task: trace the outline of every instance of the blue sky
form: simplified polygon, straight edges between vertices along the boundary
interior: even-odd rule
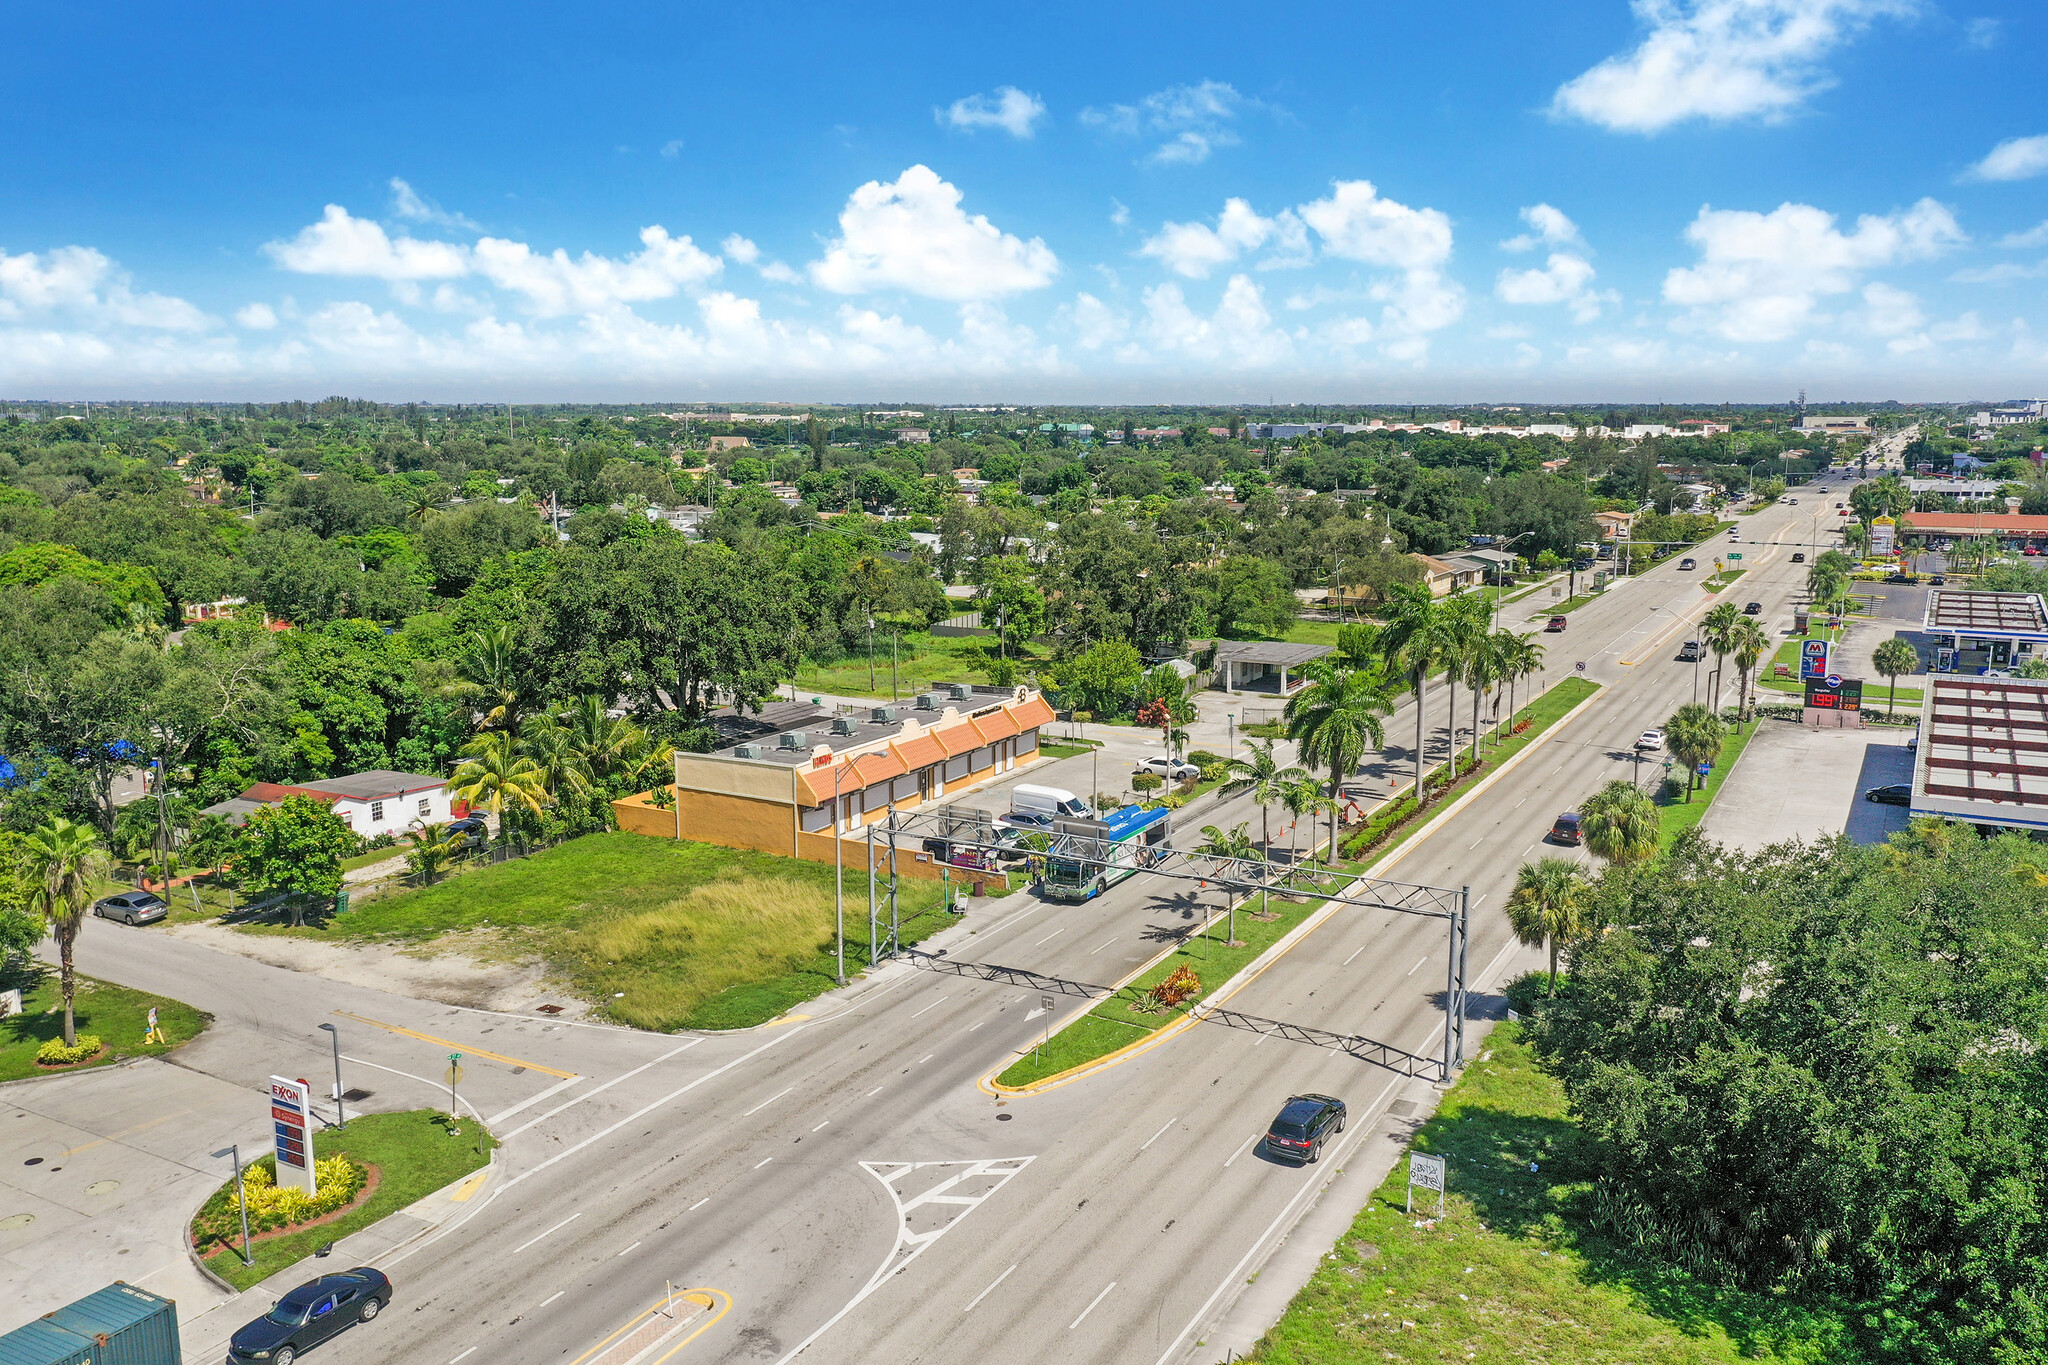
[[[397,400],[656,399],[1206,401],[1742,400],[2042,396],[2048,377],[2048,113],[2026,74],[2048,36],[2048,12],[2006,0],[1563,0],[1545,5],[403,6],[303,15],[273,6],[18,5],[0,124],[0,396],[308,398],[335,392]]]

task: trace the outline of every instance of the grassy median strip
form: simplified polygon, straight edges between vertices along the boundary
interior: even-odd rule
[[[23,991],[23,1012],[0,1020],[0,1082],[87,1069],[135,1057],[161,1055],[195,1037],[211,1021],[208,1015],[182,1002],[79,976],[74,1004],[75,1034],[99,1036],[105,1048],[97,1058],[68,1066],[38,1066],[35,1054],[45,1041],[62,1038],[62,995],[57,971],[33,963],[0,984]],[[157,1007],[164,1042],[145,1042],[150,1007]]]
[[[1357,1360],[1518,1365],[1535,1361],[1629,1362],[1633,1365],[1687,1365],[1758,1360],[1851,1365],[1860,1360],[1843,1317],[1825,1307],[1713,1285],[1641,1258],[1615,1242],[1593,1215],[1592,1185],[1602,1161],[1569,1118],[1561,1085],[1539,1068],[1514,1023],[1490,1033],[1487,1054],[1466,1069],[1413,1146],[1448,1160],[1446,1216],[1435,1221],[1436,1195],[1418,1189],[1416,1214],[1404,1214],[1407,1162],[1398,1165],[1250,1357],[1261,1365],[1326,1365]]]
[[[315,1160],[343,1153],[375,1170],[375,1185],[366,1200],[336,1217],[295,1230],[262,1237],[251,1242],[252,1265],[244,1265],[237,1246],[199,1248],[208,1268],[238,1289],[246,1289],[336,1241],[414,1203],[486,1164],[496,1142],[473,1117],[451,1125],[446,1114],[428,1110],[351,1117],[344,1129],[318,1131],[314,1137]],[[235,1213],[234,1181],[230,1179],[208,1200],[200,1216]],[[274,1159],[265,1156],[260,1163],[274,1172]]]
[[[1723,741],[1723,747],[1701,789],[1693,792],[1691,801],[1687,802],[1682,787],[1678,794],[1667,798],[1660,793],[1658,797],[1661,845],[1668,849],[1680,833],[1698,825],[1729,775],[1747,744],[1764,721],[1759,718],[1733,728]],[[1673,781],[1682,783],[1685,776],[1675,768]]]
[[[1171,953],[1111,995],[1098,1002],[1079,1020],[1053,1036],[1042,1052],[1035,1048],[996,1077],[1000,1085],[1021,1087],[1099,1059],[1176,1020],[1302,922],[1323,903],[1317,898],[1294,903],[1277,894],[1266,899],[1272,920],[1257,919],[1262,899],[1258,894],[1237,908],[1235,920],[1240,946],[1228,945],[1229,916],[1221,917],[1204,932],[1189,936]],[[1184,967],[1194,973],[1201,983],[1201,993],[1181,1008],[1139,1009],[1151,988]]]

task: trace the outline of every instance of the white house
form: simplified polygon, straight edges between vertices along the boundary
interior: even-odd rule
[[[256,783],[238,796],[205,808],[201,814],[223,816],[236,826],[242,825],[253,811],[280,803],[286,796],[301,795],[327,801],[356,834],[368,838],[381,834],[400,835],[412,829],[454,818],[445,777],[380,770],[296,784]]]

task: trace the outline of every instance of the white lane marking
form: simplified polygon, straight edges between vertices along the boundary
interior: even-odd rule
[[[1117,1282],[1110,1282],[1083,1311],[1069,1326],[1070,1331],[1078,1327],[1081,1323],[1115,1286]]]
[[[1426,954],[1425,957],[1417,962],[1406,975],[1411,976],[1430,960]]]
[[[1088,954],[1092,956],[1096,954],[1117,941],[1115,938],[1106,941]]]
[[[500,1142],[507,1142],[540,1123],[628,1079],[701,1043],[705,1040],[699,1036],[639,1067],[635,1068],[578,1095],[567,1102],[531,1120],[501,1137]]]
[[[707,1198],[701,1199],[687,1210],[692,1212],[709,1202],[709,1197],[705,1197]]]
[[[544,1308],[563,1296],[567,1290],[557,1292],[537,1306]]]
[[[1238,1263],[1170,1343],[1156,1365],[1168,1365],[1179,1350],[1181,1343],[1207,1316],[1224,1293],[1241,1282],[1246,1267],[1269,1237],[1294,1215],[1297,1206],[1304,1197],[1322,1187],[1319,1182],[1305,1182],[1265,1230],[1256,1238]],[[1363,1113],[1373,1114],[1395,1087],[1405,1082],[1407,1078],[1398,1077],[1390,1081]],[[1374,1125],[1362,1124],[1346,1145],[1354,1148]],[[1341,1168],[1345,1148],[1339,1148],[1336,1168]]]
[[[1524,797],[1516,803],[1514,808],[1518,809],[1520,805],[1524,803],[1528,798]]]
[[[446,1089],[444,1083],[342,1053],[342,1059],[356,1065],[363,1065],[412,1079],[435,1090],[437,1093]],[[458,1096],[458,1102],[469,1109],[471,1113],[479,1122],[483,1122],[483,1118],[466,1096]]]
[[[615,1258],[623,1257],[643,1244],[639,1241],[637,1241],[616,1254]]]
[[[769,1163],[775,1158],[769,1157],[759,1163],[752,1169],[757,1170]]]
[[[1468,850],[1476,848],[1485,840],[1486,836],[1482,835],[1480,838],[1475,840],[1472,845],[1468,846]]]
[[[795,1087],[791,1086],[761,1102],[753,1108],[743,1113],[742,1117],[749,1117],[760,1110],[791,1092]]]
[[[814,1133],[821,1130],[829,1124],[830,1120],[822,1122],[811,1130]]]
[[[572,1215],[518,1247],[511,1254],[516,1256],[530,1247],[581,1216],[580,1212]]]
[[[969,1312],[984,1298],[998,1286],[1018,1267],[1014,1264],[976,1296],[962,1309],[963,1313]]]
[[[1255,1133],[1244,1142],[1223,1165],[1227,1169],[1250,1146],[1264,1134]]]
[[[866,1097],[872,1097],[876,1094],[880,1093],[884,1087],[878,1085],[876,1088],[867,1093]]]
[[[448,1365],[456,1365],[470,1355],[475,1353],[478,1347],[471,1347],[452,1359]]]
[[[1362,944],[1348,957],[1339,965],[1348,966],[1352,960],[1362,953],[1369,944]]]
[[[1140,1152],[1147,1149],[1177,1121],[1177,1116],[1171,1118],[1140,1147]]]
[[[1039,946],[1064,932],[1066,926],[1062,926],[1034,943],[1033,946]]]
[[[943,995],[931,1003],[913,1014],[910,1018],[914,1019],[944,1001],[947,997]]]
[[[780,1030],[776,1036],[760,1046],[654,1100],[637,1111],[541,1162],[530,1170],[513,1177],[500,1187],[501,1192],[546,1169],[558,1162],[609,1136],[621,1128],[640,1121],[647,1115],[707,1081],[715,1078],[802,1032],[810,1025],[799,1023]]]
[[[930,1060],[936,1054],[928,1054],[919,1060],[918,1065],[922,1065]]]
[[[977,1030],[981,1027],[984,1026],[987,1021],[981,1021],[969,1027],[966,1031],[970,1033]]]
[[[494,1128],[508,1118],[537,1103],[549,1098],[577,1082],[589,1078],[581,1076],[571,1076],[492,1116],[487,1122],[490,1127]]]

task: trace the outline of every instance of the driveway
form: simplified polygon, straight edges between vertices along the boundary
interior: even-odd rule
[[[1799,723],[1765,719],[1700,825],[1706,834],[1723,844],[1749,851],[1795,838],[1815,840],[1847,831],[1856,843],[1877,843],[1907,824],[1905,808],[1878,805],[1862,800],[1862,793],[1872,786],[1911,779],[1911,755],[1904,745],[1912,732],[1906,728],[1812,729]]]

